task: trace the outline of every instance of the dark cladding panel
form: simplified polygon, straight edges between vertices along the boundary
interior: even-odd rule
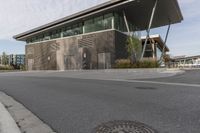
[[[127,47],[126,48],[127,42],[127,35],[124,34],[120,32],[116,31],[115,34],[115,57],[116,55],[115,59],[117,60],[118,59],[126,59],[128,58]]]

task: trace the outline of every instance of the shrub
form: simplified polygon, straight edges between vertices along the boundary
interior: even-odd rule
[[[137,37],[133,35],[134,36],[129,36],[127,39],[127,43],[126,48],[127,46],[127,51],[129,58],[131,62],[131,63],[135,63],[140,57],[139,55],[141,55],[142,50],[142,46],[141,42],[138,37]]]
[[[131,63],[130,59],[118,59],[120,60],[116,60],[115,63],[115,67],[118,68],[130,68],[131,67]]]
[[[137,61],[137,62],[132,64],[130,60],[131,59],[118,59],[120,60],[116,60],[115,65],[116,63],[115,68],[158,68],[159,66],[159,65],[158,61],[150,59],[148,59],[141,61]]]
[[[26,69],[25,65],[20,65],[20,70],[25,71],[26,71]]]
[[[12,66],[5,65],[7,66],[0,66],[0,70],[14,70],[14,67]]]
[[[152,60],[145,60],[137,62],[137,66],[136,64],[137,68],[158,68],[159,66],[159,65],[158,61]]]

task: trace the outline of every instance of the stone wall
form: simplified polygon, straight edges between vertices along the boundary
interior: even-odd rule
[[[56,68],[56,57],[57,45],[56,41],[50,41],[47,43],[40,43],[36,44],[26,45],[26,68],[29,70],[55,70]]]

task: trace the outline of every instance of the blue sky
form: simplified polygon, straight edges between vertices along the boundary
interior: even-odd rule
[[[103,2],[108,0],[10,0],[4,1],[6,0],[0,0],[1,4],[0,5],[0,15],[1,19],[0,24],[0,55],[4,51],[9,54],[13,53],[15,54],[24,53],[25,49],[25,43],[23,42],[16,41],[11,37],[17,34],[31,29],[69,15]],[[179,55],[200,55],[200,44],[199,40],[200,34],[200,13],[199,9],[200,1],[198,0],[179,0],[180,6],[184,17],[184,21],[180,24],[173,25],[170,32],[169,38],[167,44],[171,51],[170,54],[174,56]],[[160,28],[151,30],[151,34],[160,34],[164,38],[167,28],[165,27]]]

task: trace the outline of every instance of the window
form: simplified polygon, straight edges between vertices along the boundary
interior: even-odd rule
[[[153,56],[153,52],[151,51],[145,51],[144,57],[148,58],[152,58]]]
[[[45,33],[44,35],[44,39],[42,40],[50,40],[50,33]]]
[[[94,31],[97,31],[104,30],[104,26],[103,21],[104,23],[103,18],[103,16],[99,16],[101,17],[96,17],[94,20]]]
[[[60,29],[58,30],[54,30],[51,35],[51,39],[60,38],[61,36],[61,30]]]
[[[85,29],[85,33],[88,33],[94,31],[94,26],[93,19],[89,19],[91,20],[86,20],[84,23]]]
[[[104,15],[104,29],[112,29],[112,24],[113,14],[112,13]]]
[[[83,33],[83,29],[82,26],[83,28],[82,23],[77,24],[73,25],[72,34],[75,35],[82,34]]]
[[[110,14],[107,14],[93,18],[87,20],[83,22],[70,25],[66,26],[61,29],[56,29],[45,33],[28,39],[27,42],[27,43],[36,42],[47,40],[55,39],[57,38],[61,38],[61,34],[64,38],[65,37],[76,35],[83,34],[83,24],[84,26],[84,33],[94,32],[97,31],[109,29],[112,29],[112,23],[113,17],[114,19],[113,13],[108,13]],[[120,21],[115,21],[118,22]],[[117,25],[119,25],[118,23]]]
[[[70,26],[67,27],[66,26],[63,32],[63,37],[72,36],[73,35],[72,30]]]
[[[123,32],[127,32],[127,29],[123,15],[123,13],[121,12],[116,12],[114,16],[115,16],[115,29],[119,30]],[[134,31],[134,27],[132,23],[131,24],[129,20],[128,23],[130,31]]]
[[[87,33],[97,31],[108,29],[112,29],[112,23],[113,15],[114,14],[111,13],[107,14],[103,16],[95,17],[94,19],[90,19],[84,22],[85,29],[85,33]]]
[[[42,34],[37,37],[38,39],[36,40],[40,41],[43,41],[44,37],[44,35]]]

